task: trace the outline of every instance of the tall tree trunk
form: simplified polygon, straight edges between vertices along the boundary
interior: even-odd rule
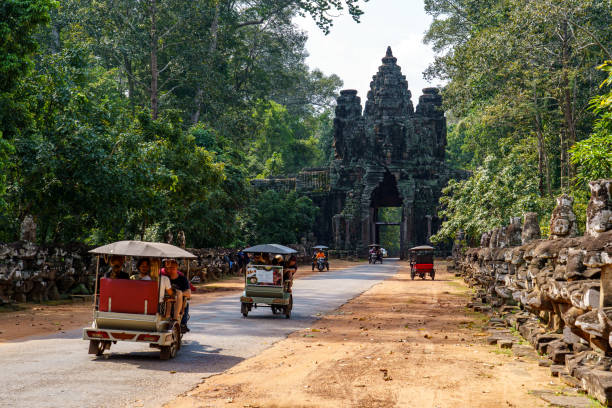
[[[209,69],[212,70],[212,63],[214,60],[214,55],[216,51],[218,42],[218,32],[220,12],[220,0],[215,1],[215,10],[210,30],[210,38],[211,40],[208,51],[208,62],[207,64]],[[204,91],[200,86],[196,93],[194,102],[196,109],[191,118],[194,125],[198,123],[201,114],[201,110],[202,100]]]
[[[534,84],[534,117],[537,140],[538,156],[538,167],[539,189],[540,194],[542,197],[546,195],[551,196],[550,171],[549,162],[544,139],[542,120],[538,104],[538,97],[537,88]]]
[[[572,96],[569,77],[571,45],[570,40],[571,33],[569,32],[567,20],[561,23],[562,50],[561,57],[562,62],[561,83],[561,92],[562,108],[564,120],[565,136],[562,145],[562,165],[566,166],[565,174],[567,179],[564,187],[569,187],[570,181],[574,175],[573,167],[569,160],[567,151],[569,147],[573,146],[576,141],[575,116],[574,111],[574,102]]]
[[[128,98],[132,112],[133,114],[135,110],[135,100],[134,102],[135,94],[135,88],[133,75],[133,71],[131,61],[125,53],[123,56],[124,60],[124,64],[127,76],[128,88]]]
[[[158,76],[159,76],[157,56],[158,36],[156,29],[156,0],[151,0],[151,5],[150,9],[151,15],[151,30],[150,35],[151,45],[150,43],[151,51],[151,59],[150,63],[151,75],[150,97],[151,105],[151,115],[153,120],[156,120],[158,116]]]

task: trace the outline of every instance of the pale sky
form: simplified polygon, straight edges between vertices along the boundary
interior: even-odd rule
[[[307,32],[309,39],[306,46],[310,55],[307,62],[311,69],[318,68],[326,74],[336,73],[344,82],[343,89],[356,89],[364,106],[372,76],[376,73],[388,46],[390,45],[412,92],[412,101],[416,107],[422,88],[439,84],[430,84],[423,79],[422,73],[433,60],[434,54],[429,45],[425,45],[422,41],[424,33],[433,19],[425,13],[422,0],[371,0],[362,4],[363,15],[358,25],[346,14],[335,19],[329,35],[325,36],[310,18],[300,18],[296,22],[300,28]]]

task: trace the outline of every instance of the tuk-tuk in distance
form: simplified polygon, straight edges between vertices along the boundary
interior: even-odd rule
[[[251,261],[246,267],[244,292],[240,299],[241,303],[241,313],[246,318],[251,310],[259,306],[270,307],[273,314],[283,313],[288,320],[290,318],[293,304],[292,289],[293,276],[297,269],[297,259],[294,255],[298,252],[291,248],[277,244],[264,244],[244,249],[243,252],[251,254]]]
[[[189,252],[173,245],[162,243],[134,241],[120,241],[88,251],[97,256],[93,319],[92,327],[83,328],[83,340],[89,340],[89,354],[101,355],[118,341],[126,341],[148,343],[152,347],[160,349],[160,357],[163,361],[174,357],[181,347],[182,335],[180,323],[188,299],[183,298],[182,305],[176,305],[176,298],[162,291],[160,284],[162,280],[160,269],[162,259],[193,259],[198,258]],[[150,263],[150,280],[140,280],[105,277],[99,278],[100,256],[109,257],[116,256],[138,258],[148,258]],[[178,319],[174,318],[177,306],[180,313]]]
[[[409,250],[411,273],[411,278],[413,281],[416,275],[424,279],[427,274],[429,275],[433,281],[435,279],[434,260],[434,248],[426,245],[414,247]]]
[[[313,254],[312,267],[313,272],[316,267],[320,272],[326,269],[329,271],[329,264],[327,250],[329,247],[322,245],[317,245],[312,248],[317,252]],[[322,252],[324,255],[324,257],[319,257],[317,253]]]
[[[380,244],[371,244],[367,247],[369,247],[369,251],[368,260],[370,264],[374,264],[377,262],[383,263],[383,257],[382,248]]]

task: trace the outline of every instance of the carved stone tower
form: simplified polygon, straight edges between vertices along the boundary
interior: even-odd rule
[[[431,234],[436,232],[440,222],[437,216],[437,204],[443,187],[449,179],[450,173],[444,162],[446,142],[446,121],[441,107],[442,101],[437,88],[425,88],[415,112],[407,82],[389,46],[378,72],[371,82],[363,115],[361,101],[355,90],[343,90],[338,98],[334,126],[334,142],[335,156],[330,171],[330,194],[332,215],[333,244],[336,249],[356,250],[364,254],[368,245],[378,241],[378,207],[402,207],[402,218],[400,224],[401,247],[400,252],[403,258],[411,246],[428,242]]]

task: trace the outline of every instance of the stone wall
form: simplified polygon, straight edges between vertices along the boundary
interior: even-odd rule
[[[483,234],[480,247],[457,251],[455,257],[456,267],[469,285],[477,289],[474,301],[471,306],[480,311],[503,310],[506,324],[516,329],[541,352],[548,355],[554,364],[565,365],[564,374],[604,404],[612,400],[612,273],[612,180],[598,180],[590,183],[592,194],[587,213],[587,228],[584,236],[577,236],[576,217],[572,209],[573,199],[565,194],[559,197],[550,221],[550,238],[541,240],[537,214],[525,213],[522,226],[519,219],[512,219],[510,223]]]
[[[87,252],[90,248],[83,245],[59,246],[40,246],[28,241],[19,241],[14,243],[0,244],[0,304],[27,301],[39,302],[58,299],[72,295],[88,295],[94,293],[96,258]],[[223,277],[240,274],[235,262],[237,250],[224,248],[208,248],[206,249],[187,249],[199,257],[189,263],[190,275],[195,283],[217,280]],[[310,247],[306,245],[293,245],[298,252],[298,262],[310,264]],[[101,258],[100,272],[104,273],[108,268]],[[187,271],[187,265],[182,261],[180,270]],[[231,269],[227,259],[231,260],[233,264]]]

